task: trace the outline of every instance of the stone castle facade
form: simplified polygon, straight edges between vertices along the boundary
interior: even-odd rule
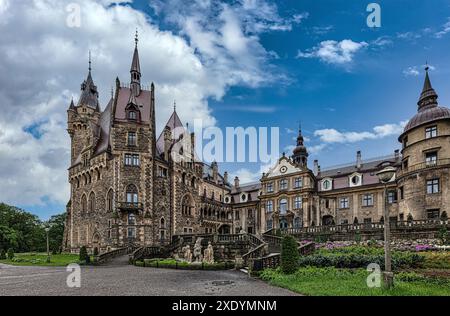
[[[321,170],[316,160],[312,171],[308,167],[308,153],[300,130],[295,150],[290,158],[283,154],[278,163],[256,183],[242,186],[236,177],[231,185],[227,173],[220,175],[217,163],[208,165],[195,159],[195,136],[185,129],[175,109],[161,134],[157,138],[155,117],[156,105],[154,84],[148,90],[142,86],[137,37],[130,73],[130,83],[124,85],[117,77],[115,91],[105,109],[101,111],[98,90],[93,80],[90,66],[87,78],[81,86],[81,95],[76,106],[72,100],[68,110],[68,130],[71,140],[71,163],[69,169],[71,196],[68,204],[64,248],[75,253],[82,246],[103,252],[129,245],[148,246],[169,244],[174,235],[203,234],[237,234],[244,231],[251,234],[261,234],[274,228],[297,229],[304,227],[383,221],[384,185],[379,182],[376,173],[387,166],[394,166],[399,171],[389,184],[388,198],[391,221],[438,218],[450,212],[450,110],[439,106],[427,72],[424,88],[419,103],[418,114],[412,119],[399,139],[403,146],[402,152],[397,151],[391,157],[363,162],[360,152],[354,164],[328,170]]]

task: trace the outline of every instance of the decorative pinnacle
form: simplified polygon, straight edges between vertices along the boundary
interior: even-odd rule
[[[428,62],[429,61],[426,62],[425,71],[427,71],[428,72],[430,68]]]
[[[91,53],[90,49],[89,51],[89,72],[91,72],[92,68]]]
[[[176,106],[177,108],[176,101],[176,100],[174,100],[174,112],[176,112]]]
[[[138,28],[136,28],[135,41],[136,47],[137,47],[139,39],[138,36]]]

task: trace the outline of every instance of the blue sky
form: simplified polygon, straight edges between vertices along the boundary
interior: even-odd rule
[[[80,0],[83,22],[80,28],[73,29],[64,25],[66,6],[71,1],[39,0],[43,5],[29,9],[9,0],[0,0],[0,31],[5,34],[0,41],[2,52],[0,68],[7,70],[0,75],[0,101],[4,115],[0,120],[0,176],[7,181],[0,185],[0,201],[20,206],[44,218],[64,210],[68,195],[67,176],[68,156],[70,147],[65,129],[65,111],[72,96],[77,100],[80,84],[86,75],[87,50],[93,50],[93,77],[99,87],[102,105],[106,104],[116,74],[126,81],[134,42],[132,35],[137,26],[140,30],[140,50],[144,81],[157,83],[159,130],[169,116],[176,98],[181,119],[191,123],[197,116],[223,129],[230,126],[281,127],[280,152],[292,150],[300,121],[311,153],[309,164],[316,158],[323,167],[355,161],[357,150],[362,150],[364,158],[388,155],[401,146],[396,141],[403,124],[415,114],[424,76],[423,69],[427,60],[431,66],[431,79],[443,105],[450,105],[450,0],[380,0],[382,28],[369,28],[366,23],[368,1],[354,0],[307,0],[297,1],[241,0],[237,1],[199,0],[187,3],[178,0],[160,1],[94,1]],[[260,164],[221,164],[221,170],[240,176],[244,182],[257,180],[261,172]],[[19,94],[10,93],[18,87],[27,87]],[[21,74],[11,79],[5,73]],[[24,38],[24,43],[16,42],[17,37]]]

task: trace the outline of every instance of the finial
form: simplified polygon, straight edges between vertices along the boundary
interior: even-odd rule
[[[176,100],[174,100],[174,112],[176,112]]]
[[[428,72],[430,68],[428,62],[429,61],[426,62],[425,71]]]
[[[89,51],[89,72],[91,72],[92,68],[91,53],[90,49]]]
[[[138,28],[136,28],[135,40],[136,46],[137,47],[139,39],[138,36]]]

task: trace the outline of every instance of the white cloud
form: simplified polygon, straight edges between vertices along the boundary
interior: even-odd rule
[[[261,178],[262,174],[263,173],[257,173],[245,168],[238,169],[240,170],[235,171],[232,178],[234,179],[237,176],[239,178],[240,182],[240,184],[252,183],[257,181]]]
[[[332,40],[323,41],[317,46],[305,52],[299,51],[297,57],[298,58],[317,58],[324,62],[332,64],[337,64],[339,65],[351,63],[355,54],[359,51],[363,49],[369,45],[365,42],[355,42],[349,39],[347,39],[339,42]]]
[[[249,32],[241,11],[235,6],[219,5],[214,1],[195,1],[205,9],[196,11],[191,6],[189,11],[180,12],[190,6],[183,3],[169,11],[179,18],[174,32],[160,30],[153,18],[126,5],[112,5],[116,3],[128,3],[132,1],[88,0],[78,0],[81,10],[81,28],[71,28],[66,25],[67,14],[66,5],[72,1],[50,0],[18,1],[0,0],[0,23],[2,34],[0,38],[0,169],[0,201],[13,204],[32,205],[41,203],[45,200],[58,203],[66,203],[69,196],[66,170],[69,164],[70,141],[66,131],[66,111],[72,95],[77,99],[80,85],[87,75],[87,52],[92,49],[94,82],[99,86],[102,108],[107,103],[116,75],[124,82],[128,82],[136,27],[139,28],[142,77],[146,83],[155,82],[157,91],[157,121],[160,130],[172,110],[173,100],[177,100],[179,113],[183,120],[191,121],[195,118],[203,118],[205,126],[216,124],[208,105],[208,98],[221,99],[230,86],[241,85],[255,87],[284,79],[282,75],[270,75],[274,69],[268,62],[269,58],[256,33]],[[279,16],[270,19],[263,16],[264,1],[258,1],[258,10],[246,9],[245,14],[252,17],[263,25],[259,30],[269,32],[272,26],[287,22]],[[158,12],[163,15],[167,10],[166,3],[154,3],[161,6]],[[203,14],[211,20],[205,21]]]
[[[404,127],[408,122],[404,121],[397,124],[387,124],[379,126],[374,127],[372,131],[356,132],[341,132],[335,129],[324,129],[315,131],[314,135],[319,138],[322,142],[327,144],[334,143],[353,143],[368,140],[380,139],[386,137],[394,135],[400,135],[403,131]]]
[[[420,73],[416,66],[412,66],[414,67],[409,67],[403,71],[403,74],[406,76],[418,76]]]
[[[447,22],[442,26],[442,30],[436,33],[435,36],[437,38],[441,38],[445,36],[446,34],[450,33],[450,17]]]
[[[403,70],[403,74],[408,77],[411,76],[412,76],[416,77],[420,75],[421,71],[427,67],[432,71],[436,70],[436,67],[435,67],[431,65],[424,65],[420,66],[413,66],[406,68],[408,69]]]

